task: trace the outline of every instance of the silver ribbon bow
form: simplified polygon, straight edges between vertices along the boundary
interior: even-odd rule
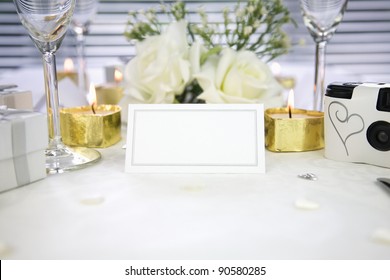
[[[14,169],[16,177],[17,185],[20,186],[27,184],[31,181],[30,176],[27,157],[26,138],[26,130],[25,121],[20,118],[12,118],[11,127],[12,154],[13,158],[14,165]],[[11,121],[11,118],[8,118],[7,116],[20,114],[31,113],[31,111],[21,110],[8,110],[3,108],[3,105],[0,109],[0,120]]]

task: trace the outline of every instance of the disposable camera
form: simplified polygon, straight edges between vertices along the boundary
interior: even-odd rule
[[[349,162],[364,163],[390,168],[390,83],[333,83],[328,85],[325,96],[324,104],[325,114],[325,157],[334,160]]]

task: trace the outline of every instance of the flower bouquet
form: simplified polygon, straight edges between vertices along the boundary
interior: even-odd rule
[[[274,77],[266,63],[278,56],[287,52],[289,47],[288,36],[281,30],[284,25],[293,22],[286,7],[282,5],[282,0],[249,0],[244,3],[240,1],[231,9],[227,7],[223,10],[221,23],[211,23],[205,10],[201,8],[197,11],[197,22],[188,21],[189,13],[184,2],[177,1],[169,5],[162,3],[158,8],[145,11],[130,12],[125,34],[128,39],[135,42],[136,56],[128,62],[125,68],[125,103],[264,103],[266,107],[282,105],[281,87]],[[162,15],[168,16],[173,22],[164,24],[157,19]]]

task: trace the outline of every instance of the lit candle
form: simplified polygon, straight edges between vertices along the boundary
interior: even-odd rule
[[[121,71],[117,69],[115,69],[114,76],[114,83],[109,83],[101,85],[96,87],[96,92],[97,104],[118,104],[121,99],[123,95],[123,88],[121,84],[123,80],[123,75]]]
[[[287,105],[289,114],[289,118],[292,118],[292,110],[294,106],[294,93],[292,89],[291,89],[289,93],[288,99],[288,103]]]
[[[114,81],[116,85],[118,85],[122,83],[123,79],[123,74],[120,70],[116,69],[115,68],[114,75]]]
[[[96,96],[94,84],[91,84],[89,93],[87,97],[91,105],[87,106],[68,108],[61,109],[60,113],[61,129],[61,133],[63,141],[66,145],[87,147],[102,148],[108,147],[120,141],[121,137],[121,108],[116,105],[96,105]]]
[[[64,64],[63,71],[57,71],[57,75],[58,81],[60,81],[66,78],[68,78],[72,80],[77,86],[78,82],[78,75],[76,71],[75,70],[73,60],[70,58],[66,58],[64,62]]]
[[[278,152],[289,152],[306,151],[322,149],[324,146],[324,116],[323,112],[305,110],[294,108],[294,95],[293,90],[290,90],[287,108],[272,108],[265,111],[265,130],[266,135],[265,142],[266,148],[271,151]]]
[[[124,70],[124,66],[122,65],[112,65],[108,66],[105,66],[105,74],[106,82],[108,83],[110,83],[117,82],[115,81],[119,78],[114,76],[118,75],[118,71],[121,75],[122,74]]]

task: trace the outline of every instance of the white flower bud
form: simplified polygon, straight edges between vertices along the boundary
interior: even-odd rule
[[[255,11],[255,7],[251,5],[252,6],[248,6],[247,9],[247,10],[249,13],[253,13]]]
[[[133,32],[139,32],[140,28],[140,23],[135,23],[137,24],[134,24],[133,28]]]
[[[246,26],[244,29],[244,34],[245,36],[249,36],[253,30],[253,27],[251,26]]]
[[[236,17],[240,18],[239,19],[243,17],[245,14],[245,13],[244,9],[238,9],[236,12]]]
[[[260,20],[256,20],[253,25],[253,26],[256,30],[259,26],[260,28],[261,22]]]
[[[147,13],[146,13],[145,17],[146,15],[146,17],[149,21],[153,21],[156,17],[155,14],[154,14],[150,12],[149,12]]]
[[[301,46],[305,46],[306,45],[306,41],[305,38],[300,38],[298,42],[298,45]]]
[[[164,13],[168,12],[167,11],[167,8],[165,4],[161,4],[160,6],[160,10]]]
[[[206,13],[206,12],[203,6],[202,6],[198,8],[198,13],[201,15],[205,15]]]

